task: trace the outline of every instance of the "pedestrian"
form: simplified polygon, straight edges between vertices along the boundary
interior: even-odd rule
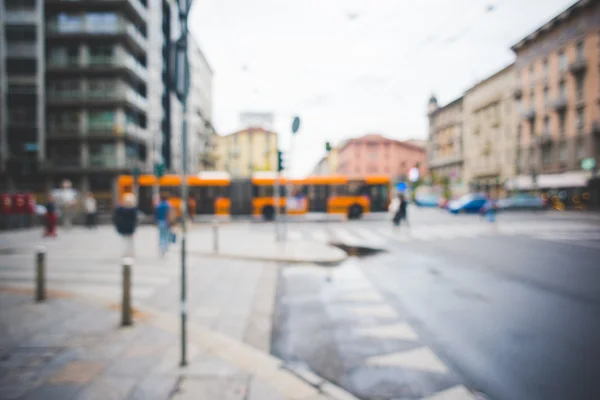
[[[159,251],[161,257],[165,255],[168,249],[168,245],[171,239],[170,226],[171,206],[169,205],[167,195],[161,194],[161,199],[155,210],[155,218],[159,233]]]
[[[48,200],[45,206],[46,210],[45,215],[45,231],[44,236],[46,237],[50,236],[54,237],[57,236],[56,230],[57,220],[58,220],[56,204],[54,196],[51,194],[48,195]]]
[[[84,203],[85,211],[86,212],[85,221],[87,227],[92,228],[96,226],[97,204],[96,200],[94,197],[92,192],[88,192]]]
[[[403,219],[407,221],[408,223],[407,216],[407,201],[403,193],[398,194],[398,204],[397,209],[395,213],[393,221],[396,226],[400,226],[400,224]]]
[[[197,205],[196,201],[192,195],[190,195],[188,201],[188,211],[191,222],[193,222],[194,216],[196,215],[196,211]]]
[[[481,210],[483,217],[489,221],[490,222],[495,222],[496,218],[496,203],[492,196],[491,197],[488,193],[486,202],[483,206]]]
[[[134,242],[133,238],[137,223],[137,214],[136,199],[134,193],[126,193],[123,197],[122,205],[118,206],[115,210],[114,217],[114,222],[117,232],[123,237],[124,247],[123,257],[134,257]]]

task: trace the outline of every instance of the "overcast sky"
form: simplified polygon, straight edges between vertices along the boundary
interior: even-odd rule
[[[514,60],[510,46],[571,4],[573,0],[242,0],[195,0],[190,19],[190,29],[200,44],[214,71],[214,122],[219,134],[227,134],[239,128],[239,113],[247,111],[272,112],[276,115],[275,129],[279,134],[281,148],[285,150],[289,147],[291,117],[296,114],[302,118],[302,125],[294,146],[293,174],[307,174],[324,153],[324,141],[336,143],[345,138],[376,132],[397,139],[426,138],[426,107],[429,96],[434,92],[442,105],[461,95],[464,90]]]

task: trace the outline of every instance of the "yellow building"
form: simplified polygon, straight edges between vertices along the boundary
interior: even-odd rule
[[[277,151],[278,145],[276,133],[262,128],[248,128],[227,135],[218,137],[217,142],[217,169],[227,171],[234,177],[250,177],[253,172],[260,171],[276,171],[277,167]]]

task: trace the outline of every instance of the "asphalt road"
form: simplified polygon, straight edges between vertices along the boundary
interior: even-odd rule
[[[522,213],[500,216],[500,226],[511,228],[495,232],[481,229],[483,223],[475,216],[449,216],[434,210],[412,212],[412,230],[421,232],[401,241],[388,240],[385,245],[388,251],[374,256],[351,260],[345,265],[331,269],[305,266],[285,268],[280,280],[273,350],[282,357],[306,365],[365,399],[411,399],[422,398],[459,385],[481,392],[491,399],[600,399],[600,227],[596,214],[540,214]],[[447,369],[411,364],[397,357],[382,364],[380,356],[414,351],[429,348]],[[365,231],[384,232],[380,226],[384,221],[371,220],[344,224],[328,224],[328,232],[339,229],[365,236]],[[387,326],[403,332],[405,323],[418,335],[382,334]],[[306,228],[292,227],[307,234],[321,228],[315,224],[303,224]],[[452,232],[466,232],[479,229],[478,234],[453,237]]]

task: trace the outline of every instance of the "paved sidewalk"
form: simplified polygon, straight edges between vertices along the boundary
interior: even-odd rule
[[[3,289],[0,293],[0,399],[14,399],[75,400],[79,399],[126,400],[200,399],[263,400],[302,399],[308,400],[353,399],[346,392],[306,371],[291,371],[277,358],[215,332],[190,324],[189,328],[188,367],[179,368],[178,320],[168,315],[137,313],[134,327],[119,328],[119,310],[95,301],[74,298],[65,293],[56,293],[45,303],[34,303],[30,291]]]
[[[343,251],[329,245],[308,240],[290,240],[285,243],[276,243],[274,235],[253,232],[248,223],[218,224],[218,252],[214,252],[214,234],[212,223],[203,223],[199,222],[192,225],[188,233],[188,250],[192,253],[205,256],[216,256],[222,258],[293,263],[337,264],[347,259],[347,254]],[[82,251],[91,244],[89,240],[91,233],[95,236],[93,243],[110,244],[112,249],[122,249],[120,238],[112,226],[100,226],[91,231],[81,227],[74,227],[69,230],[59,229],[57,238],[43,238],[41,229],[30,229],[12,232],[6,232],[0,233],[0,254],[10,254],[16,252],[31,252],[38,246],[42,245],[52,250],[61,250],[68,246],[78,248]],[[156,227],[149,224],[138,227],[135,236],[136,248],[157,246],[158,238]],[[175,227],[175,232],[181,237],[179,230]],[[178,242],[175,247],[180,247]]]

